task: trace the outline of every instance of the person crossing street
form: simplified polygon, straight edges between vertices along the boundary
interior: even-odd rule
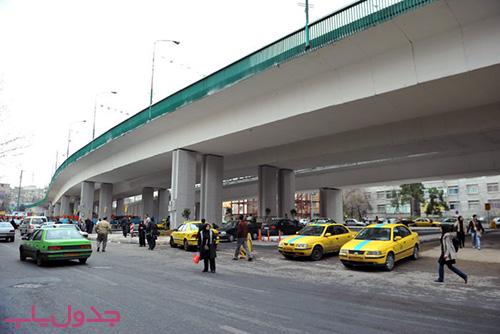
[[[240,252],[242,246],[248,259],[248,261],[252,261],[253,260],[253,256],[249,249],[247,245],[248,232],[249,230],[248,226],[248,222],[245,220],[243,215],[239,215],[239,221],[237,227],[237,244],[234,255],[233,260],[238,260]]]
[[[108,221],[107,222],[107,217],[104,217],[103,219],[99,221],[95,228],[97,235],[97,252],[101,251],[100,250],[101,244],[102,246],[102,252],[105,252],[107,244],[108,234],[111,234],[111,227]]]

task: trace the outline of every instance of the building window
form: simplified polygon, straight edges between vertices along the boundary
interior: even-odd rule
[[[499,188],[498,183],[488,183],[487,186],[487,191],[488,193],[493,192],[498,192],[499,190]]]
[[[467,194],[478,194],[479,192],[479,186],[476,184],[471,184],[466,186],[467,188]]]
[[[459,191],[459,190],[458,186],[451,186],[449,187],[448,188],[448,195],[458,195]]]
[[[491,199],[487,201],[491,204],[491,209],[500,209],[500,199]]]
[[[460,202],[456,201],[451,201],[450,200],[449,205],[450,210],[460,210]]]
[[[480,207],[480,204],[478,200],[472,200],[468,201],[468,210],[471,211],[479,211]]]
[[[364,194],[365,198],[365,199],[370,200],[371,198],[371,193],[367,192]]]
[[[377,205],[377,213],[380,213],[385,214],[386,212],[386,205]]]
[[[386,199],[386,192],[384,191],[378,191],[377,194],[377,199]]]

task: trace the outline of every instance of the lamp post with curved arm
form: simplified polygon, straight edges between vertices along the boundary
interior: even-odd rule
[[[75,124],[84,123],[88,122],[86,120],[82,120],[80,121],[76,121],[69,124],[68,136],[67,145],[66,158],[70,157],[69,156],[70,145],[71,139],[71,130],[72,130],[71,126]]]
[[[148,121],[151,120],[151,112],[153,101],[153,97],[154,79],[154,75],[155,57],[156,47],[157,43],[162,42],[168,42],[176,44],[174,45],[179,45],[181,41],[173,40],[156,40],[154,43],[153,47],[152,64],[151,84],[150,87],[150,97],[148,113]]]
[[[101,92],[96,94],[94,104],[93,122],[92,137],[92,142],[94,141],[95,137],[96,118],[97,108],[97,101],[99,96],[105,94],[117,94],[117,92],[115,91],[104,91],[106,92]]]

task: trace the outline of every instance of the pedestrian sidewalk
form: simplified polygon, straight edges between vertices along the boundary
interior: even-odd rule
[[[122,231],[116,231],[116,233],[109,234],[108,237],[108,242],[114,243],[133,244],[139,244],[139,239],[137,235],[133,238],[129,235],[125,238],[121,232]],[[168,245],[170,241],[170,237],[168,236],[159,236],[156,241],[157,246],[158,245]],[[97,236],[97,234],[93,233],[88,236],[89,240],[96,240]]]

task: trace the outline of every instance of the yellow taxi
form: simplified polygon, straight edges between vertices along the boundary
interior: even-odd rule
[[[441,224],[441,222],[437,221],[433,221],[432,219],[428,218],[418,218],[414,221],[414,225],[417,227],[439,227]]]
[[[417,233],[413,232],[403,224],[373,224],[360,231],[354,239],[342,246],[339,253],[339,258],[346,267],[350,267],[358,265],[363,265],[380,266],[390,271],[394,268],[395,262],[407,257],[411,257],[416,260],[419,256],[419,238]]]
[[[341,224],[323,223],[325,224],[309,224],[300,230],[296,235],[285,238],[279,244],[278,251],[287,258],[298,257],[309,257],[314,261],[320,260],[324,254],[329,253],[338,252],[345,243],[353,239],[356,234]]]
[[[184,250],[188,251],[192,247],[197,247],[198,243],[198,232],[201,227],[202,223],[201,221],[185,221],[180,227],[171,232],[170,241],[170,245],[173,249],[179,246],[182,246]],[[219,240],[218,231],[212,228],[211,229],[216,237],[216,244],[219,244]]]

